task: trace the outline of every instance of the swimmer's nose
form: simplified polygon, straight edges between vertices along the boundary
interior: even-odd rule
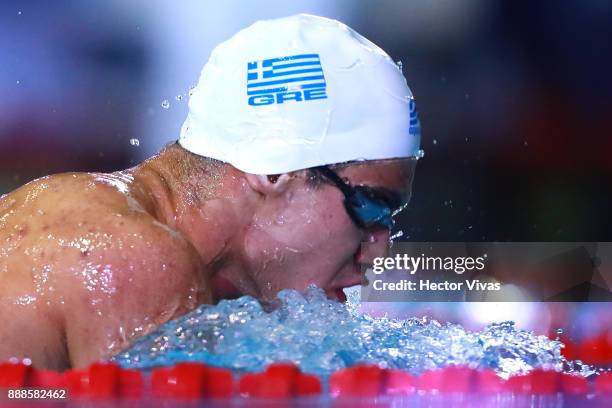
[[[366,229],[364,240],[361,245],[361,249],[356,260],[360,264],[373,262],[374,258],[387,256],[389,252],[389,241],[390,233],[388,229],[384,228]]]

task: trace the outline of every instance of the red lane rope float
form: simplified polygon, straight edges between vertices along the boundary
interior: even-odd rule
[[[555,334],[548,335],[550,339],[558,339],[564,346],[561,350],[561,354],[568,360],[580,360],[586,364],[598,366],[605,366],[612,365],[612,331],[607,331],[594,336],[588,337],[579,342],[575,342],[563,335],[559,336]]]
[[[60,386],[62,380],[52,375],[48,372],[44,373],[42,381],[46,382],[50,381],[58,383],[51,388],[65,388],[68,390],[70,397],[77,398],[105,399],[116,398],[141,398],[144,394],[144,379],[142,373],[136,370],[127,370],[121,369],[118,365],[110,363],[96,363],[91,365],[88,369],[66,371],[63,375],[63,379],[64,387]],[[38,387],[44,384],[32,384]],[[49,386],[53,384],[45,384],[45,386]]]
[[[322,389],[320,380],[317,376],[301,373],[300,369],[291,363],[277,363],[269,365],[263,373],[253,373],[245,374],[240,378],[239,387],[239,395],[246,397],[269,398],[287,398],[301,396],[311,396],[321,394]]]
[[[582,376],[574,374],[562,373],[560,380],[560,387],[562,392],[569,395],[583,395],[589,393],[589,386],[588,382],[586,378]]]
[[[47,370],[33,370],[32,374],[28,381],[28,385],[33,388],[50,388],[63,389],[67,388],[66,377],[64,374],[55,371]]]
[[[154,369],[150,375],[143,375],[139,370],[123,369],[114,363],[96,363],[85,369],[69,370],[63,373],[34,369],[31,365],[17,362],[0,363],[0,389],[37,388],[67,389],[69,398],[100,400],[149,398],[191,400],[242,397],[251,398],[284,399],[322,395],[322,382],[317,376],[302,373],[293,363],[270,364],[264,372],[244,374],[237,380],[230,370],[193,362],[180,363],[174,366]],[[612,372],[602,373],[591,382],[579,375],[537,369],[527,374],[513,376],[506,381],[497,376],[493,370],[477,370],[461,366],[452,366],[441,369],[426,371],[417,377],[400,370],[384,369],[374,365],[361,364],[334,372],[329,379],[329,396],[336,398],[369,398],[383,396],[397,396],[451,394],[491,395],[502,394],[525,395],[553,395],[559,393],[569,396],[584,396],[591,394],[612,398]]]
[[[612,333],[601,333],[603,334],[588,338],[581,342],[577,352],[580,359],[587,364],[602,366],[612,364]]]
[[[559,393],[570,395],[586,395],[590,391],[587,379],[578,375],[536,369],[528,374],[514,376],[505,381],[498,376],[491,370],[478,370],[457,366],[453,366],[442,369],[426,371],[417,377],[400,371],[382,369],[375,366],[357,366],[338,371],[330,377],[330,395],[334,397],[373,397],[387,395],[410,395],[416,392],[423,394],[493,394],[548,395]],[[599,376],[595,382],[596,392],[600,394],[612,394],[612,373],[606,373]]]
[[[0,388],[16,388],[25,387],[28,378],[33,369],[30,364],[26,364],[19,362],[14,363],[12,362],[0,363]]]
[[[425,392],[437,392],[449,394],[452,393],[465,393],[472,392],[475,379],[476,371],[466,367],[452,366],[445,369],[426,371],[419,376],[418,389]]]
[[[606,372],[598,376],[595,381],[595,388],[596,394],[606,395],[612,395],[612,372]]]
[[[153,396],[159,398],[189,399],[212,398],[228,398],[234,396],[234,382],[233,375],[230,370],[220,368],[210,367],[200,363],[185,362],[170,368],[159,368],[152,371],[151,378],[151,387]]]
[[[365,365],[358,365],[347,369],[337,371],[331,375],[329,385],[329,392],[332,397],[373,397],[384,394],[388,371],[375,366]],[[396,382],[395,387],[404,385],[399,378]]]
[[[502,378],[500,378],[493,370],[488,369],[484,370],[480,370],[475,373],[474,380],[474,386],[477,392],[488,394],[493,394],[502,393],[505,389],[505,384]]]

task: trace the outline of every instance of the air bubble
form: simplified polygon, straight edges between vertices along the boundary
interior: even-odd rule
[[[161,107],[165,109],[168,109],[170,106],[170,104],[168,100],[163,100],[161,103]]]
[[[132,146],[134,146],[138,147],[140,143],[139,139],[135,138],[131,138],[133,139],[129,139],[131,140],[129,141]]]
[[[437,140],[435,139],[433,139],[432,143],[435,145],[437,145]]]

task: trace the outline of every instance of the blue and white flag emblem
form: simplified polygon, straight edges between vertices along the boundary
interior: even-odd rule
[[[325,78],[321,64],[319,54],[302,54],[251,62],[247,63],[247,90],[248,104],[254,106],[275,104],[281,104],[287,101],[293,101],[300,102],[327,98]]]

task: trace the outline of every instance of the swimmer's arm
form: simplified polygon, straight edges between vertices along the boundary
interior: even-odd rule
[[[79,277],[72,279],[67,289],[72,293],[67,300],[72,306],[66,310],[65,319],[66,336],[71,366],[83,367],[97,360],[109,358],[125,348],[135,339],[151,331],[168,320],[184,314],[198,305],[211,301],[210,291],[194,252],[180,239],[155,232],[139,231],[136,235],[123,230],[122,237],[116,237],[117,242],[121,242],[121,248],[89,254],[96,261],[90,269],[82,269]],[[134,235],[139,236],[138,240],[129,239]],[[92,263],[81,263],[86,267]]]
[[[21,303],[29,301],[31,299],[22,299],[0,293],[0,314],[2,321],[0,328],[0,363],[14,357],[21,359],[30,359],[34,366],[47,368],[59,371],[69,367],[68,353],[61,323],[56,320],[54,314],[42,304],[37,308],[33,308]]]

